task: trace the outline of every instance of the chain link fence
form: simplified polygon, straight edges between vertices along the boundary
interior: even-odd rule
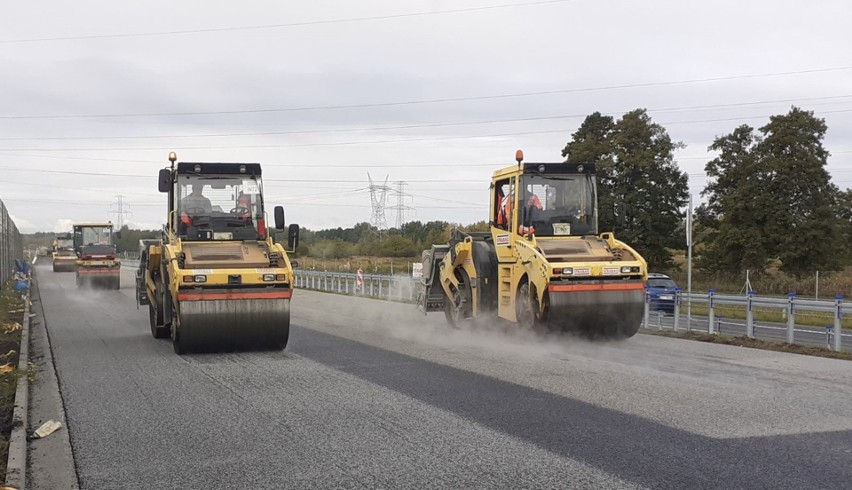
[[[9,215],[5,206],[0,200],[0,282],[4,283],[13,276],[15,269],[15,259],[23,259],[23,242],[22,237],[13,221]]]

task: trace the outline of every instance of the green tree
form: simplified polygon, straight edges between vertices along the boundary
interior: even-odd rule
[[[615,124],[614,119],[610,116],[603,116],[597,111],[586,117],[577,131],[571,135],[571,139],[562,150],[562,156],[566,158],[566,163],[595,163],[598,192],[598,206],[599,228],[606,231],[615,229],[614,188],[612,148],[612,135]]]
[[[667,247],[680,247],[684,240],[678,232],[684,214],[681,210],[688,197],[688,176],[679,169],[674,159],[674,150],[683,147],[681,143],[673,142],[664,127],[653,122],[644,109],[637,109],[626,114],[616,121],[597,112],[589,115],[562,151],[568,162],[583,163],[596,162],[598,190],[599,228],[603,231],[614,231],[617,236],[638,250],[653,268],[672,267],[672,257]]]
[[[842,237],[842,203],[845,198],[831,182],[826,167],[828,154],[822,145],[827,127],[823,119],[815,118],[812,112],[793,107],[787,114],[772,116],[769,123],[759,129],[760,135],[755,136],[751,127],[741,126],[729,135],[718,138],[708,149],[721,152],[719,156],[707,163],[706,171],[712,179],[703,192],[708,199],[708,210],[718,230],[708,247],[705,263],[718,270],[753,269],[761,270],[773,259],[781,260],[781,269],[799,276],[817,270],[837,270],[843,255],[837,253],[837,245]]]
[[[839,220],[840,232],[840,239],[841,247],[844,251],[843,256],[843,261],[844,265],[848,265],[852,263],[852,188],[838,194],[837,216]]]
[[[758,271],[763,270],[772,258],[772,248],[766,240],[767,215],[760,201],[751,197],[760,192],[762,184],[757,168],[758,162],[753,148],[758,140],[753,133],[753,128],[746,124],[736,128],[731,134],[717,138],[707,149],[719,152],[718,156],[706,164],[705,170],[710,180],[702,193],[709,201],[698,210],[698,225],[714,230],[707,238],[708,246],[705,253],[697,260],[700,266],[709,270],[733,272],[748,269]]]
[[[813,112],[794,107],[785,115],[771,116],[769,124],[759,129],[765,135],[756,148],[760,163],[759,175],[763,180],[767,200],[767,232],[785,271],[799,275],[820,269],[836,270],[840,265],[836,247],[839,231],[835,213],[839,191],[830,181],[830,177],[826,169],[828,154],[822,144],[827,127],[823,119],[814,117]]]

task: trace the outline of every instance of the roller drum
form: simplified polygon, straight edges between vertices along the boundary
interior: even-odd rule
[[[628,290],[624,291],[588,291],[566,292],[550,292],[548,297],[549,305],[546,322],[554,329],[569,332],[576,332],[592,338],[629,338],[636,334],[644,316],[644,292],[640,290]]]
[[[286,347],[289,336],[290,312],[290,299],[218,299],[214,300],[182,301],[177,305],[177,339],[173,339],[177,352],[215,352],[241,350],[281,350]]]

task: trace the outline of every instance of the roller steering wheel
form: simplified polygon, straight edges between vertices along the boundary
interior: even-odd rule
[[[232,209],[231,209],[230,213],[236,217],[241,217],[250,216],[251,212],[251,210],[247,207],[239,206]]]

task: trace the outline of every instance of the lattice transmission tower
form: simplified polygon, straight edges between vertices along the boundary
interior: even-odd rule
[[[125,216],[131,217],[132,213],[129,209],[129,205],[127,201],[125,201],[123,195],[116,195],[116,202],[110,205],[115,208],[107,213],[110,215],[115,215],[116,221],[116,230],[122,230],[125,220]]]
[[[374,183],[368,172],[369,187],[372,211],[370,223],[378,230],[382,231],[387,229],[387,222],[385,212],[387,195],[390,189],[387,184],[388,175],[382,185]]]
[[[389,207],[396,212],[396,227],[400,230],[406,221],[405,218],[406,212],[411,211],[415,211],[415,208],[405,205],[405,201],[406,195],[403,187],[408,183],[404,181],[397,181],[393,183],[396,185],[395,195],[396,193],[397,205]]]

